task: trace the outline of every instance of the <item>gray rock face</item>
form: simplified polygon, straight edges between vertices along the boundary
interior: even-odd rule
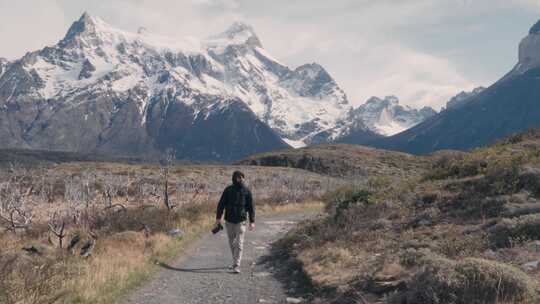
[[[2,76],[3,72],[7,69],[8,61],[8,60],[4,58],[0,58],[0,77]]]
[[[410,128],[418,124],[435,115],[437,112],[430,107],[425,107],[419,110],[406,106],[400,105],[397,97],[393,96],[388,96],[383,99],[377,97],[373,97],[369,99],[362,105],[352,110],[349,115],[351,120],[358,121],[363,121],[367,128],[371,131],[381,135],[387,136],[395,134]]]
[[[347,105],[348,101],[345,94],[338,86],[334,80],[323,67],[315,63],[303,65],[288,73],[287,74],[282,81],[286,86],[297,92],[299,96],[308,97],[315,97],[321,99],[336,93],[339,97],[338,104]]]
[[[94,65],[87,59],[85,59],[82,65],[82,68],[80,73],[79,74],[78,78],[79,80],[91,78],[92,76],[92,72],[96,71],[96,69]]]
[[[525,73],[527,71],[534,68],[540,67],[540,21],[530,28],[529,35],[522,39],[519,45],[519,60],[513,71],[511,73],[512,75]]]
[[[458,94],[450,99],[446,104],[446,109],[454,109],[460,107],[464,105],[468,102],[472,100],[476,96],[486,89],[483,87],[478,87],[469,92],[463,91]]]

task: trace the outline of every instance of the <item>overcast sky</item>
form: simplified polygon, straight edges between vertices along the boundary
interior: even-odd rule
[[[517,49],[519,42],[540,17],[540,0],[295,0],[85,0],[0,0],[0,56],[15,60],[27,51],[36,50],[55,43],[62,38],[71,23],[86,11],[122,29],[136,31],[141,25],[154,33],[171,36],[188,36],[203,37],[221,31],[234,21],[243,21],[252,25],[266,49],[282,62],[293,68],[304,63],[317,62],[324,66],[344,89],[353,104],[361,104],[370,96],[396,95],[405,104],[416,106],[430,105],[439,108],[450,97],[461,91],[491,84],[512,68],[517,59]]]

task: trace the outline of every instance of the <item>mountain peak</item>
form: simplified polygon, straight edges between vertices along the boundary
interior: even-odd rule
[[[97,35],[96,35],[100,28],[108,26],[105,22],[98,18],[91,15],[87,12],[84,12],[80,18],[72,24],[64,38],[61,40],[60,45],[64,47],[73,44],[78,39],[76,37],[85,36],[88,44],[98,39]]]
[[[535,68],[540,67],[540,21],[537,21],[531,28],[528,35],[520,41],[519,48],[518,63],[510,74],[511,75],[521,74],[531,69]]]
[[[395,104],[395,105],[399,104],[399,100],[396,96],[393,95],[387,96],[383,99],[391,104]]]
[[[485,90],[485,88],[481,86],[476,88],[471,91],[463,91],[459,93],[455,96],[450,99],[446,104],[446,109],[453,109],[458,108],[464,105],[470,101],[479,94]]]
[[[378,97],[374,96],[368,99],[365,103],[365,104],[373,106],[378,105],[376,106],[387,107],[391,105],[397,105],[399,104],[399,100],[396,96],[390,95],[391,96],[387,96],[382,99]]]
[[[396,134],[414,126],[419,123],[436,114],[435,110],[429,107],[424,107],[420,110],[406,105],[399,105],[399,99],[395,96],[391,95],[381,98],[374,96],[370,98],[363,104],[351,111],[351,119],[358,120],[363,120],[370,130],[381,135],[388,136]]]
[[[81,22],[93,22],[93,18],[86,10],[81,16],[79,20]]]
[[[531,28],[529,32],[529,34],[533,35],[534,34],[540,34],[540,20],[536,22]]]
[[[253,47],[262,47],[262,45],[252,26],[242,22],[236,21],[224,31],[217,35],[211,37],[211,40],[226,40],[230,44],[246,44]]]

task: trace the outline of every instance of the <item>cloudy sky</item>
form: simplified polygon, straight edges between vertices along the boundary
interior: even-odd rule
[[[252,25],[266,49],[282,62],[292,67],[311,62],[321,63],[345,90],[353,104],[361,104],[370,96],[397,95],[403,103],[415,106],[429,105],[439,108],[450,97],[461,91],[491,84],[512,68],[516,62],[518,42],[526,35],[528,30],[540,17],[540,0],[265,0],[46,0],[0,0],[0,57],[15,59],[30,51],[55,43],[62,38],[70,24],[86,11],[122,29],[135,31],[140,25],[157,34],[180,37],[187,36],[204,37],[221,31],[234,21],[243,21]]]

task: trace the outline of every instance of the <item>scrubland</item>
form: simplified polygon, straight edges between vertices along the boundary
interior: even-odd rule
[[[408,170],[399,179],[384,174],[372,175],[367,184],[360,186],[345,186],[324,196],[326,213],[315,219],[304,223],[274,245],[274,256],[282,263],[290,264],[309,287],[304,289],[305,297],[316,303],[460,303],[539,303],[540,266],[540,130],[531,131],[508,138],[488,147],[469,152],[443,151],[422,158],[426,163],[425,170]]]
[[[216,205],[222,190],[229,183],[232,172],[237,169],[244,171],[254,195],[259,214],[321,207],[317,199],[329,189],[334,189],[344,182],[298,169],[231,166],[176,165],[169,161],[161,164],[131,164],[107,162],[71,161],[65,162],[37,162],[28,167],[23,163],[4,164],[0,177],[0,303],[111,303],[140,284],[159,268],[158,264],[176,257],[201,235],[208,233],[214,221]]]

